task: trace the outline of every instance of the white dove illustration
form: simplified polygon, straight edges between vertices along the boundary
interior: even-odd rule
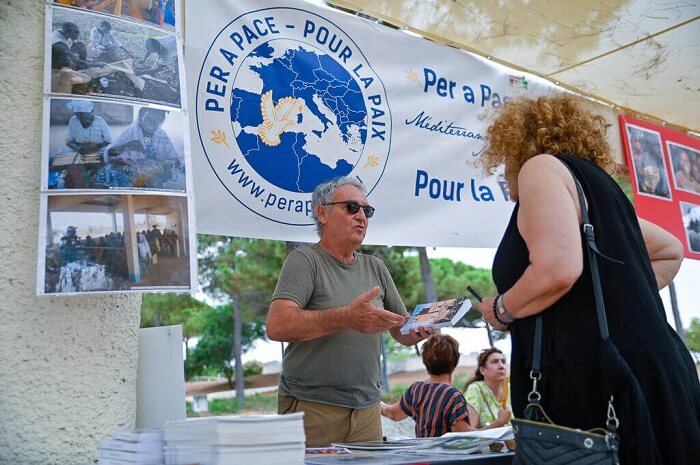
[[[272,89],[261,96],[261,111],[263,123],[258,126],[258,134],[264,143],[269,146],[275,146],[281,143],[280,136],[288,127],[297,124],[297,115],[303,111],[303,102],[301,99],[288,96],[279,100],[275,106],[272,95]]]

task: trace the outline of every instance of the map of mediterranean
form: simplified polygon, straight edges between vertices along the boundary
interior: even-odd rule
[[[258,47],[245,59],[235,79],[231,102],[231,118],[237,143],[243,156],[257,173],[275,186],[293,192],[309,193],[322,181],[349,174],[359,160],[367,138],[367,111],[360,88],[349,72],[328,55],[307,44],[287,39],[268,42]],[[269,139],[260,135],[260,125],[268,125],[273,133],[275,127],[284,128]],[[269,91],[276,110],[266,113],[261,109],[269,98]]]

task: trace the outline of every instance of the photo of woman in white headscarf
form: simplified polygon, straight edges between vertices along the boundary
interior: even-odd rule
[[[55,105],[62,106],[62,117],[67,118],[67,110],[72,113],[66,127],[64,139],[65,146],[57,150],[51,150],[49,158],[49,176],[48,185],[49,189],[80,188],[85,187],[90,177],[99,167],[102,155],[101,151],[112,142],[112,136],[108,125],[104,118],[95,114],[93,101],[88,100],[74,99],[69,101],[61,100],[56,100]]]
[[[68,130],[65,139],[67,148],[84,155],[90,153],[101,152],[101,150],[112,142],[111,134],[105,119],[94,114],[94,105],[92,101],[88,100],[72,100],[67,103],[67,107],[73,111],[74,115],[70,120],[68,124]]]

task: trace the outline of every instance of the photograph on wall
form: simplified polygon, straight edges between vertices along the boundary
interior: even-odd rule
[[[671,164],[673,172],[674,185],[676,189],[686,191],[695,194],[700,194],[700,151],[674,142],[667,141],[667,149],[671,160]]]
[[[100,13],[118,16],[123,16],[132,19],[149,23],[156,26],[171,30],[175,30],[177,22],[176,17],[179,6],[175,0],[132,0],[128,1],[116,0],[91,0],[87,1],[79,0],[53,0],[54,4],[84,9]]]
[[[143,195],[104,193],[92,195],[48,195],[42,197],[42,223],[40,233],[40,249],[37,288],[38,294],[68,294],[98,292],[159,291],[190,291],[196,279],[196,273],[187,201],[186,196]]]
[[[700,205],[681,201],[679,203],[681,210],[682,219],[687,239],[687,246],[690,251],[691,252],[700,254]]]
[[[46,120],[44,134],[44,157],[47,175],[43,184],[50,190],[75,189],[134,189],[186,191],[185,137],[187,126],[186,116],[181,112],[150,107],[74,98],[52,98],[45,100],[44,116]]]
[[[181,105],[180,64],[178,58],[179,43],[175,34],[146,25],[71,8],[49,7],[47,14],[51,19],[47,24],[46,63],[46,91],[55,94],[67,94],[127,99],[178,107]]]
[[[632,166],[639,194],[653,196],[664,199],[671,199],[671,194],[669,182],[669,177],[664,160],[661,138],[658,132],[630,124],[626,124],[627,138],[632,161]]]

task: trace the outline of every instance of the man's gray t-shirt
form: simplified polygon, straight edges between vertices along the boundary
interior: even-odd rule
[[[279,389],[280,394],[293,396],[303,400],[330,404],[351,408],[365,408],[378,402],[380,397],[380,355],[381,333],[366,334],[353,330],[346,330],[308,341],[289,343],[285,351]],[[346,306],[360,295],[376,286],[380,287],[380,293],[373,301],[374,305],[402,315],[408,315],[385,263],[377,257],[355,253],[355,261],[349,264],[341,262],[322,249],[318,244],[299,247],[290,253],[284,264],[272,299],[285,299],[292,300],[305,310],[322,310]]]

